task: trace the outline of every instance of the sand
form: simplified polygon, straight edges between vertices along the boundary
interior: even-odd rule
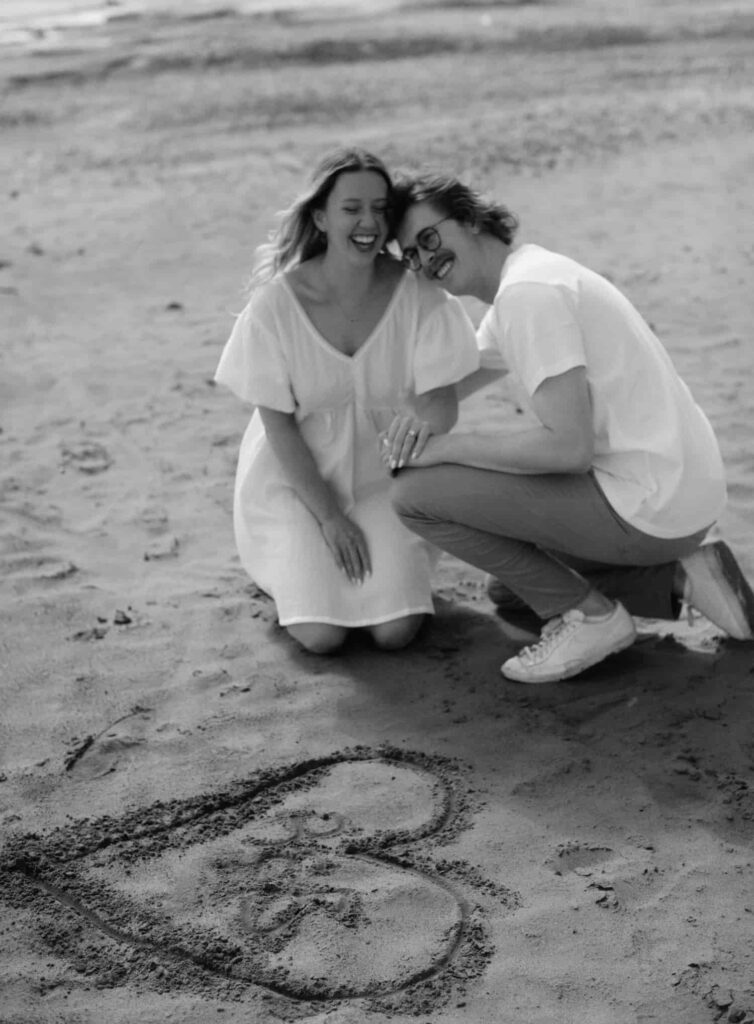
[[[619,16],[600,5],[411,9],[391,19],[129,20],[44,55],[21,53],[4,62],[0,298],[3,308],[0,463],[0,1022],[179,1021],[470,1024],[700,1024],[754,1020],[752,842],[754,838],[753,647],[724,640],[709,623],[644,623],[638,644],[576,681],[527,689],[500,679],[499,664],[511,651],[476,571],[444,557],[436,581],[437,614],[408,651],[386,655],[357,637],[338,658],[303,654],[277,626],[273,606],[239,568],[230,522],[233,469],[246,412],[210,381],[233,314],[241,307],[250,254],[319,151],[351,137],[410,167],[427,157],[481,180],[522,216],[522,237],[570,253],[613,279],[651,320],[717,431],[729,473],[730,503],[719,529],[753,575],[750,368],[754,94],[749,79],[752,27],[742,4],[635,5]],[[467,424],[516,414],[516,395],[501,385],[473,397],[462,410]],[[319,35],[335,38],[346,64],[301,54]],[[301,51],[294,61],[271,57],[283,43]]]

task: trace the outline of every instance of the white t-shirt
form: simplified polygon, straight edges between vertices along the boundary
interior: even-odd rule
[[[531,397],[544,380],[580,366],[585,366],[592,404],[595,445],[593,472],[608,501],[623,519],[649,535],[662,538],[684,537],[711,525],[721,513],[726,500],[724,469],[717,442],[708,420],[677,373],[665,349],[633,305],[610,282],[571,259],[530,243],[516,248],[506,259],[497,296],[478,329],[479,348],[497,345],[505,365]]]

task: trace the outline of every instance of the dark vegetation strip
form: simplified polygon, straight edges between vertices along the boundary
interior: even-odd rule
[[[63,62],[36,70],[9,75],[5,81],[15,88],[47,81],[74,83],[123,73],[139,75],[173,71],[236,66],[252,69],[276,68],[294,65],[311,66],[400,60],[450,54],[471,55],[482,53],[539,53],[593,50],[623,46],[645,46],[675,40],[707,38],[754,38],[754,18],[753,14],[708,29],[653,32],[637,25],[552,27],[541,29],[522,29],[514,35],[505,37],[439,34],[396,35],[372,38],[322,38],[280,46],[261,46],[255,41],[245,41],[241,27],[233,42],[212,45],[202,54],[191,52],[120,54],[101,61],[81,65],[79,55],[76,66],[65,66]]]

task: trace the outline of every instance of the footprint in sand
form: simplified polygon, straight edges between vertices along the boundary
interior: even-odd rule
[[[101,443],[94,441],[85,441],[61,445],[61,452],[64,466],[73,466],[80,472],[90,475],[101,473],[108,469],[112,464],[112,459],[108,451]]]
[[[613,852],[610,848],[586,843],[568,842],[558,846],[554,855],[545,863],[560,875],[565,872],[590,873],[588,869],[601,864],[611,859]]]
[[[454,793],[441,767],[418,755],[416,761],[366,753],[288,768],[274,779],[219,794],[144,809],[118,821],[103,819],[103,829],[114,834],[103,843],[99,826],[86,825],[91,852],[74,836],[59,849],[75,847],[78,855],[58,854],[59,870],[41,882],[57,900],[60,896],[106,935],[171,961],[184,960],[194,971],[198,968],[302,1002],[393,996],[442,975],[445,987],[480,974],[490,956],[480,924],[444,870],[434,870],[426,849],[411,853],[411,845],[438,835],[453,822]],[[103,774],[134,741],[150,713],[139,711],[96,739],[100,753],[89,751],[70,770]],[[74,872],[76,897],[67,894]]]

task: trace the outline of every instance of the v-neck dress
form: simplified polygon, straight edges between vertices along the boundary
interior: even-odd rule
[[[390,478],[379,456],[377,435],[382,423],[410,397],[459,381],[479,367],[479,355],[472,323],[458,300],[412,273],[402,275],[378,324],[353,356],[345,355],[329,343],[316,328],[283,275],[257,288],[237,319],[222,355],[214,378],[249,403],[293,414],[320,472],[336,493],[342,510],[363,529],[369,548],[373,573],[360,584],[352,584],[337,567],[316,520],[297,495],[291,480],[269,445],[259,413],[255,408],[240,446],[234,496],[234,529],[240,560],[252,579],[275,600],[281,626],[313,621],[351,627],[374,625],[412,614],[432,613],[431,577],[436,551],[400,523],[389,501]]]

